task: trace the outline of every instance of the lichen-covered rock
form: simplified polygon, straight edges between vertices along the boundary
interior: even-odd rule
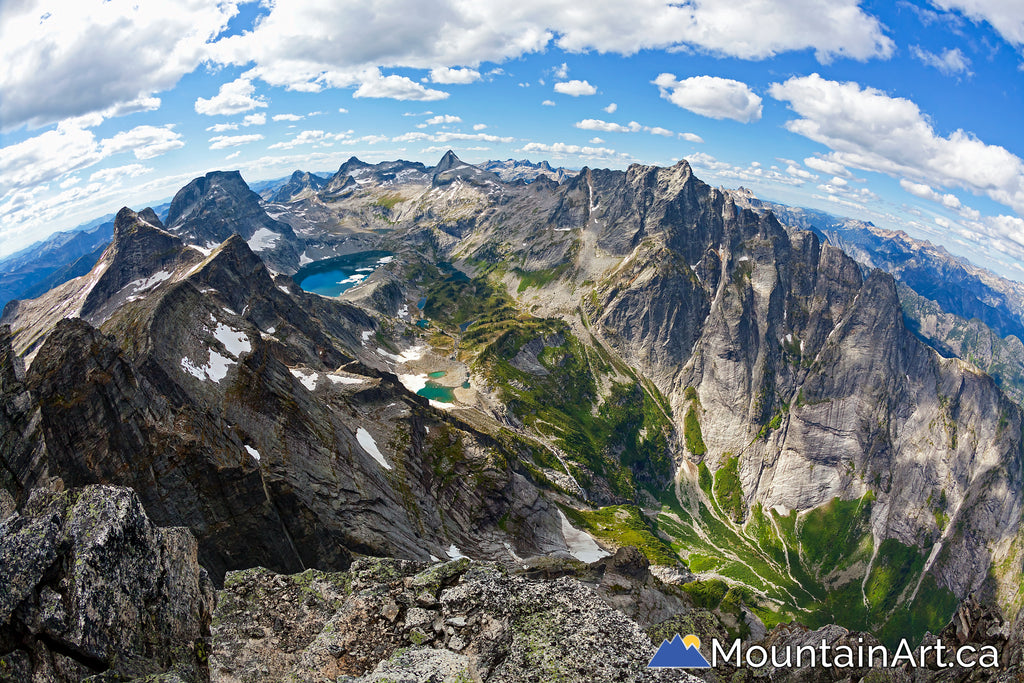
[[[364,558],[354,562],[349,572],[330,574],[310,573],[285,577],[263,570],[229,573],[214,618],[211,680],[225,683],[286,680],[374,683],[385,681],[490,681],[506,683],[542,681],[692,681],[692,675],[681,671],[658,672],[645,668],[657,647],[635,621],[608,605],[590,585],[568,575],[552,580],[527,578],[496,565],[462,559],[430,566],[420,563]]]
[[[35,489],[24,508],[0,524],[0,678],[11,676],[6,680],[75,681],[100,673],[118,680],[173,672],[181,681],[206,681],[206,642],[214,599],[213,587],[204,569],[198,563],[196,542],[186,528],[158,528],[149,521],[136,495],[129,489],[105,486],[92,486],[60,493]]]

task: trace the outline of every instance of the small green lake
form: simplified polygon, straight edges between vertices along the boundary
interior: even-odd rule
[[[440,385],[433,381],[428,380],[425,386],[415,393],[420,396],[443,403],[454,403],[455,400],[453,388]]]

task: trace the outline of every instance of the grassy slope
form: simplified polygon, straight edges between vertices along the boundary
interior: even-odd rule
[[[737,458],[728,456],[715,474],[701,462],[694,482],[684,477],[673,492],[663,486],[672,476],[667,439],[672,434],[659,393],[597,345],[576,338],[563,321],[536,318],[520,311],[505,289],[483,277],[470,279],[443,268],[423,275],[428,298],[423,312],[441,332],[459,339],[462,358],[483,375],[527,428],[555,443],[566,456],[570,472],[586,489],[594,476],[603,477],[616,495],[636,501],[640,485],[662,501],[662,510],[646,514],[634,505],[616,505],[595,510],[564,508],[573,524],[617,545],[636,545],[656,564],[684,561],[703,581],[687,589],[704,600],[721,601],[722,586],[732,586],[734,599],[742,598],[769,626],[794,619],[813,627],[831,623],[873,632],[889,642],[900,637],[917,638],[944,625],[957,604],[954,596],[922,573],[925,556],[889,538],[876,549],[869,525],[873,495],[850,501],[834,500],[811,511],[784,514],[755,505],[746,511]],[[707,453],[699,426],[700,404],[689,392],[682,434],[688,450],[698,457]],[[553,454],[535,444],[522,449],[530,462],[523,462],[539,483],[550,485],[538,468],[563,469]],[[537,358],[547,374],[528,373],[515,367],[510,361],[534,338],[546,341]],[[526,276],[526,286],[543,285]]]

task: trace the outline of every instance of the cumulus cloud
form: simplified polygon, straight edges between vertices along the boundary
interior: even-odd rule
[[[709,76],[696,76],[679,81],[673,74],[662,73],[653,82],[659,89],[661,97],[680,107],[700,115],[717,119],[731,119],[744,123],[759,120],[762,113],[762,99],[751,91],[746,84],[735,80]]]
[[[103,169],[95,172],[90,175],[89,182],[114,183],[119,182],[121,179],[135,177],[151,172],[151,168],[138,164],[131,164]]]
[[[217,94],[210,99],[197,98],[194,105],[195,111],[200,114],[209,115],[229,115],[269,106],[266,98],[259,96],[254,97],[255,87],[249,78],[239,78],[221,85]]]
[[[544,106],[556,106],[555,102],[551,100],[545,100],[540,103]]]
[[[457,123],[461,122],[462,120],[459,116],[451,115],[436,115],[426,120],[424,124],[431,125],[435,125]]]
[[[480,131],[478,130],[483,130],[487,128],[486,124],[479,123],[473,125],[473,130]]]
[[[272,144],[267,149],[290,149],[302,145],[315,145],[318,147],[324,147],[331,146],[335,140],[340,140],[348,137],[353,132],[351,131],[334,134],[327,133],[322,130],[303,130],[291,140]]]
[[[919,45],[914,45],[909,48],[912,55],[924,64],[937,69],[946,75],[969,74],[970,61],[959,48],[943,50],[940,55],[923,49]]]
[[[292,122],[300,120],[304,118],[302,115],[290,114],[280,114],[272,116],[272,120],[276,122],[284,121],[288,121]]]
[[[804,165],[813,170],[832,175],[847,178],[852,177],[852,173],[842,164],[834,160],[827,157],[809,157],[804,160]]]
[[[1019,212],[1024,212],[1024,161],[1002,147],[985,143],[962,129],[945,136],[937,134],[928,119],[911,100],[892,97],[873,88],[862,88],[858,83],[829,81],[816,74],[773,84],[769,91],[772,97],[787,102],[799,118],[786,122],[786,129],[833,149],[828,159],[843,166],[883,173],[936,187],[959,187],[987,196]]]
[[[409,100],[426,101],[441,100],[449,97],[449,93],[427,88],[405,76],[393,75],[383,76],[378,72],[375,78],[368,79],[361,84],[352,95],[357,98],[386,98],[404,101]]]
[[[527,153],[538,152],[557,156],[572,155],[590,158],[611,159],[629,159],[629,155],[608,148],[573,145],[560,142],[551,144],[531,142],[516,151]]]
[[[173,125],[169,124],[161,127],[146,125],[135,127],[127,131],[120,132],[108,139],[101,142],[101,146],[104,156],[108,156],[125,151],[132,151],[135,157],[141,160],[149,159],[166,153],[184,146],[181,134],[173,131]]]
[[[632,121],[625,125],[598,119],[585,119],[575,123],[575,127],[585,130],[620,133],[643,132],[668,137],[674,136],[673,132],[661,127],[651,127]]]
[[[606,132],[637,132],[643,130],[643,126],[637,122],[633,121],[626,125],[623,125],[598,119],[585,119],[576,123],[575,127],[586,130],[592,130]]]
[[[109,157],[123,152],[132,151],[137,159],[147,159],[183,146],[182,136],[168,127],[141,126],[117,133],[109,139],[98,140],[92,131],[63,122],[54,129],[0,149],[0,198],[10,199],[16,192],[34,187],[41,191],[47,190],[45,184],[67,174],[90,167]]]
[[[246,134],[248,135],[225,136],[216,136],[209,139],[210,144],[209,149],[213,150],[239,146],[264,139],[263,134]]]
[[[204,0],[184,0],[174,3],[141,3],[130,0],[82,0],[74,2],[53,3],[42,0],[22,0],[0,3],[0,91],[0,120],[6,130],[25,124],[38,126],[83,114],[108,110],[111,117],[153,106],[152,93],[172,88],[182,76],[194,70],[206,57],[207,43],[220,33],[237,10],[234,2],[211,3]]]
[[[805,183],[805,179],[793,177],[774,165],[766,169],[760,162],[752,162],[746,166],[735,165],[718,159],[711,155],[703,152],[697,152],[686,156],[688,161],[703,177],[731,183],[740,183],[749,185],[766,184],[800,186]]]
[[[685,132],[679,134],[679,137],[687,141],[695,143],[704,143],[704,139],[700,136],[693,133]]]
[[[1016,46],[1024,45],[1024,15],[1021,11],[1020,4],[1014,0],[931,0],[935,6],[948,11],[958,11],[977,23],[983,21],[988,23],[1010,43]]]
[[[454,68],[438,67],[431,70],[430,75],[430,80],[435,83],[444,84],[468,84],[477,81],[481,79],[481,74],[477,70],[469,68]]]
[[[688,49],[745,59],[764,59],[786,51],[812,49],[822,62],[841,56],[860,60],[891,55],[893,43],[878,20],[860,9],[860,0],[834,0],[824,5],[818,0],[735,0],[729,3],[698,0],[683,3],[666,0],[636,0],[628,5],[610,2],[591,3],[583,13],[570,1],[506,0],[472,4],[461,0],[443,0],[425,5],[414,0],[398,0],[385,4],[309,0],[273,3],[267,16],[251,31],[219,39],[210,51],[217,62],[243,65],[255,63],[254,74],[272,84],[305,91],[360,85],[365,69],[401,67],[435,70],[439,65],[472,68],[484,62],[499,63],[554,46],[569,52],[608,52],[629,55],[648,49]]]
[[[617,104],[613,102],[603,108],[603,111],[610,114],[614,113],[617,109]]]
[[[562,94],[569,95],[574,97],[594,95],[597,91],[596,87],[585,80],[569,80],[571,81],[559,82],[554,85],[554,91]]]

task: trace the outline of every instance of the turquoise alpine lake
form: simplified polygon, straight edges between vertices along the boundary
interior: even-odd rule
[[[303,290],[329,297],[335,297],[366,279],[376,268],[391,261],[394,255],[390,252],[377,250],[356,253],[327,259],[308,264],[299,270],[293,277]]]

